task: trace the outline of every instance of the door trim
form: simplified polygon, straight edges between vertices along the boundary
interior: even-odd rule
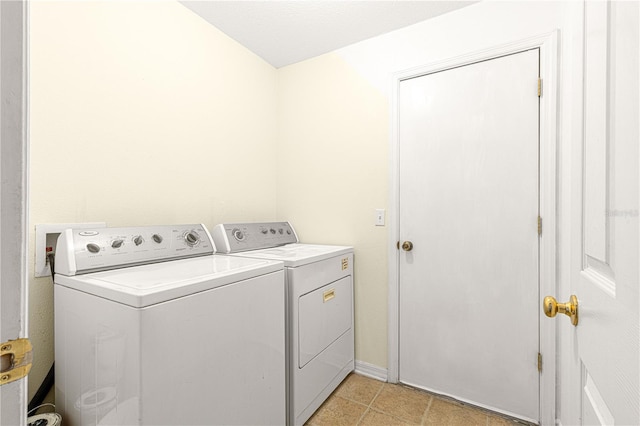
[[[28,37],[29,19],[29,2],[22,1],[0,2],[0,19],[2,30],[0,64],[2,104],[0,108],[1,148],[2,190],[0,194],[0,203],[2,207],[2,223],[0,227],[0,245],[3,251],[0,279],[0,342],[28,337],[28,289],[27,285],[28,267],[29,156],[29,112],[28,108],[29,92],[29,41]],[[0,424],[27,424],[27,377],[23,378],[0,387]]]
[[[548,33],[410,69],[395,73],[391,76],[390,141],[390,186],[388,263],[389,267],[388,318],[388,382],[397,384],[399,377],[399,253],[395,245],[399,238],[399,114],[398,103],[400,83],[404,80],[536,48],[540,48],[540,75],[543,81],[543,91],[540,100],[540,171],[540,212],[544,225],[540,239],[539,294],[540,302],[545,294],[556,294],[557,283],[556,266],[557,231],[556,227],[557,163],[557,98],[558,30]],[[541,309],[539,315],[540,351],[543,356],[543,366],[540,378],[540,424],[555,424],[556,414],[556,330],[554,321],[544,321]]]

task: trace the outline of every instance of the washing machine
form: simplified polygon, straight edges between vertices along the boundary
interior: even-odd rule
[[[354,370],[353,281],[353,247],[309,244],[301,244],[292,226],[287,222],[271,223],[248,223],[220,224],[213,228],[212,235],[219,251],[234,256],[265,260],[284,261],[287,298],[287,341],[288,425],[303,425],[348,374]]]
[[[55,384],[56,406],[66,426],[89,425],[282,425],[286,421],[284,269],[283,262],[216,255],[213,242],[205,225],[162,226],[66,230],[59,236],[55,259]]]

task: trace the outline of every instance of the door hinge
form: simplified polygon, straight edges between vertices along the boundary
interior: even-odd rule
[[[0,355],[5,361],[5,366],[0,373],[0,386],[20,379],[28,375],[32,365],[32,346],[30,340],[22,337],[21,339],[11,340],[0,344]]]
[[[537,90],[538,97],[541,97],[542,93],[542,79],[538,77]]]
[[[539,216],[538,215],[537,221],[537,225],[538,235],[541,236],[542,232],[542,218]]]
[[[539,372],[542,372],[542,354],[540,353],[538,353],[537,362],[537,367]]]

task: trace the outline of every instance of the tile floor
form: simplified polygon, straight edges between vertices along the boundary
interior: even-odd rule
[[[390,384],[351,373],[307,422],[307,426],[378,425],[382,426],[411,425],[452,425],[508,426],[528,424],[501,417],[494,413],[402,385]]]

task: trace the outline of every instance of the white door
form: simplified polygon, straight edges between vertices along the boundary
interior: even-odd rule
[[[26,319],[27,294],[26,290],[27,190],[26,185],[27,155],[24,102],[25,98],[24,38],[26,22],[25,12],[26,6],[23,1],[15,2],[0,2],[0,69],[1,75],[0,130],[0,171],[2,183],[0,193],[0,342],[26,337],[27,330]],[[26,396],[27,378],[0,386],[0,425],[17,425],[26,423]]]
[[[401,81],[399,97],[399,192],[400,244],[407,240],[413,243],[412,251],[401,251],[399,271],[399,378],[402,382],[535,422],[539,420],[539,373],[538,368],[540,304],[538,290],[539,241],[537,223],[539,211],[539,100],[537,89],[539,70],[539,48]]]
[[[573,396],[570,408],[573,415],[568,422],[594,425],[640,425],[640,380],[639,257],[639,192],[640,84],[640,8],[638,2],[585,2],[585,93],[583,161],[577,161],[579,171],[582,166],[582,190],[574,200],[573,250],[576,254],[572,278],[572,291],[579,300],[579,322],[576,328],[563,318],[557,319],[561,336],[571,343],[575,379],[567,391]],[[570,296],[563,293],[561,303]]]

